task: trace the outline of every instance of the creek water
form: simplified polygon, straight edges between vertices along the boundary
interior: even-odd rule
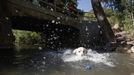
[[[35,53],[26,57],[26,55],[17,55],[14,64],[16,64],[16,66],[15,67],[7,68],[3,70],[1,70],[0,75],[134,75],[134,59],[129,57],[128,55],[119,53],[96,53],[98,52],[91,50],[93,49],[88,49],[88,53],[86,55],[82,56],[78,56],[72,53],[72,50],[74,49],[63,49],[65,50],[57,51],[42,51],[44,50]]]

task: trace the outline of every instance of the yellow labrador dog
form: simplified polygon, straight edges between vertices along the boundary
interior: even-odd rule
[[[74,48],[73,53],[76,54],[78,56],[82,56],[87,54],[87,52],[88,52],[86,48],[82,47],[79,47],[75,49]]]

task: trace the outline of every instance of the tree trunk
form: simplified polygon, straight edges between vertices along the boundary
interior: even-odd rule
[[[103,9],[101,5],[101,0],[91,0],[92,5],[94,13],[97,19],[98,23],[99,24],[102,31],[103,36],[107,39],[108,42],[115,42],[115,36],[111,28],[111,26],[106,17]]]
[[[134,13],[132,12],[131,16],[132,14],[132,21],[134,27]]]

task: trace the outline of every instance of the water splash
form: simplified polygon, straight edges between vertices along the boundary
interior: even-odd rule
[[[115,67],[114,63],[112,62],[110,58],[110,54],[108,53],[98,53],[95,51],[90,50],[92,49],[88,49],[88,53],[86,55],[82,56],[78,56],[72,53],[72,50],[68,50],[70,49],[66,50],[63,54],[62,58],[64,62],[73,62],[82,61],[87,60],[85,61],[93,62],[95,64],[101,63],[110,67]]]

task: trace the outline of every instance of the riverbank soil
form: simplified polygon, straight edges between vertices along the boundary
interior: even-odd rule
[[[134,54],[134,48],[133,50],[134,46],[134,30],[131,30],[127,32],[125,31],[123,31],[115,32],[115,34],[117,42],[117,46],[116,51],[119,52],[123,53]]]

